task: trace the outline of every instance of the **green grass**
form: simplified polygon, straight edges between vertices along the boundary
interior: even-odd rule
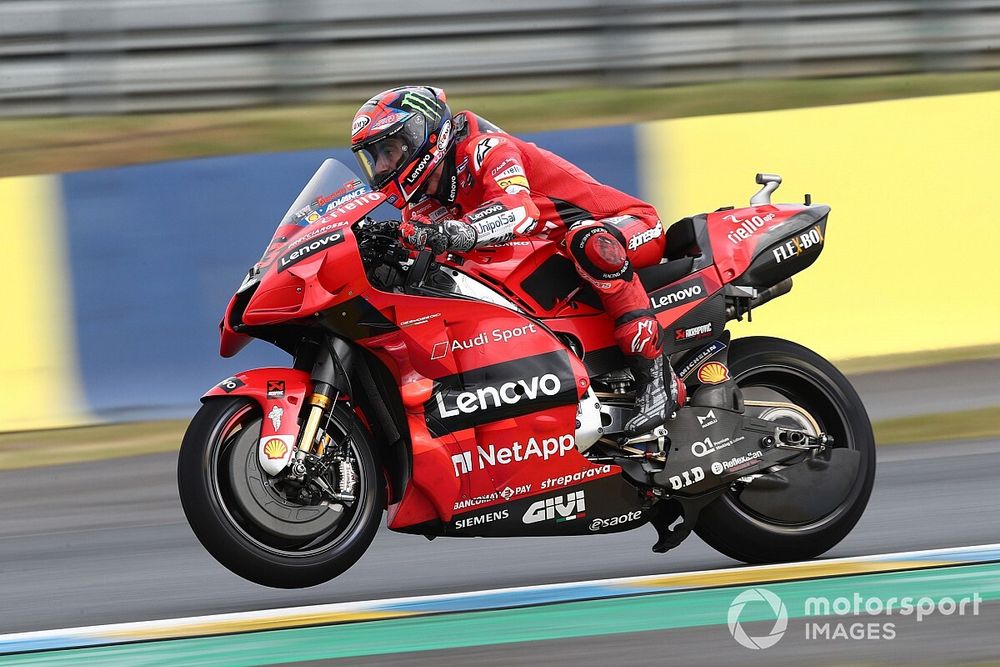
[[[15,469],[91,461],[178,450],[187,423],[184,419],[159,421],[136,422],[30,432],[0,433],[0,469]]]
[[[202,156],[345,146],[351,119],[363,99],[350,103],[198,112],[0,120],[0,176],[61,172]],[[847,103],[1000,89],[1000,71],[825,79],[744,81],[650,89],[623,89],[607,88],[513,94],[453,97],[450,101],[454,110],[470,108],[513,132],[523,132],[647,121],[657,119]]]
[[[835,364],[842,372],[851,375],[939,365],[978,360],[1000,359],[1000,344],[984,345],[905,353],[899,354],[836,360]]]
[[[937,413],[882,421],[873,424],[877,444],[882,445],[905,443],[939,441],[959,439],[977,439],[1000,437],[1000,406],[949,413]]]

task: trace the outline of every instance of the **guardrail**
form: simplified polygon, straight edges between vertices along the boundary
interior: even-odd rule
[[[1000,0],[853,0],[621,0],[491,0],[360,3],[343,0],[144,0],[7,0],[0,4],[0,116],[143,112],[362,99],[381,87],[407,82],[436,82],[462,93],[604,85],[645,86],[763,77],[806,77],[1000,67]]]

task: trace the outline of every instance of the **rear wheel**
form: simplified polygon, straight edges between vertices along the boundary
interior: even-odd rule
[[[702,510],[694,531],[707,543],[729,557],[749,563],[767,563],[809,559],[824,553],[842,540],[859,520],[866,506],[873,486],[876,462],[874,437],[868,416],[859,396],[849,382],[832,364],[805,347],[782,339],[763,337],[750,337],[733,341],[729,353],[729,368],[748,403],[765,403],[784,407],[747,407],[761,417],[777,424],[810,432],[817,429],[834,437],[834,446],[857,450],[860,459],[856,477],[845,494],[826,515],[795,522],[764,515],[740,501],[743,483],[736,483],[720,497]]]
[[[319,584],[342,574],[362,556],[375,536],[385,502],[385,488],[365,429],[344,406],[335,406],[329,422],[330,447],[344,460],[331,467],[324,480],[335,489],[342,478],[351,478],[353,501],[333,502],[303,493],[301,488],[265,474],[257,461],[262,415],[259,404],[244,398],[220,398],[207,401],[192,420],[184,437],[178,460],[178,481],[183,510],[197,538],[216,559],[234,573],[259,584],[281,588],[299,588]]]

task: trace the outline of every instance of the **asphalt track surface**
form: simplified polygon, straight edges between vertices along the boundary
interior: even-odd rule
[[[183,518],[176,493],[173,453],[0,473],[0,589],[4,594],[0,623],[2,633],[304,605],[736,566],[693,537],[668,555],[650,553],[654,535],[650,526],[619,535],[569,538],[487,540],[425,539],[382,530],[363,559],[339,579],[306,591],[276,591],[245,582],[218,565],[198,544]],[[889,446],[881,449],[875,489],[868,510],[853,533],[827,555],[833,557],[1000,542],[1000,498],[996,484],[1000,440]],[[898,416],[907,410],[944,411],[926,388],[970,381],[982,406],[984,393],[996,392],[997,364],[975,362],[938,369],[863,376],[856,381],[874,418]],[[995,635],[971,622],[949,629],[949,640],[982,650],[969,652],[965,659],[976,659],[992,645],[994,657],[1000,653]],[[650,653],[635,653],[636,663],[652,660],[669,634],[684,634],[683,644],[698,647],[700,630],[637,634]],[[503,652],[484,649],[438,655],[438,664],[502,660]],[[532,649],[525,644],[519,655],[558,658],[566,648],[559,642],[542,642]],[[598,639],[575,646],[576,656],[600,659]],[[923,644],[894,642],[894,648],[920,657]]]
[[[872,420],[880,420],[934,413],[954,412],[1000,405],[1000,359],[961,362],[953,364],[858,375],[849,378],[860,394]]]
[[[919,623],[912,618],[893,617],[894,637],[890,640],[880,635],[885,616],[876,621],[880,627],[862,640],[806,638],[804,623],[795,623],[777,645],[765,650],[748,650],[732,640],[725,625],[482,646],[315,662],[290,663],[296,667],[319,664],[369,666],[390,664],[495,667],[544,664],[548,667],[576,667],[582,665],[648,666],[653,665],[694,665],[800,667],[804,665],[896,665],[995,664],[1000,652],[1000,643],[995,638],[1000,612],[1000,603],[983,604],[979,616],[926,618]],[[765,635],[774,622],[761,622],[744,625],[750,635]],[[879,617],[863,617],[866,622]]]

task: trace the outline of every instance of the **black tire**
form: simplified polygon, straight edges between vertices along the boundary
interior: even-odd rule
[[[764,517],[741,505],[736,490],[731,489],[703,509],[694,531],[713,548],[734,559],[752,564],[785,562],[811,559],[824,553],[840,542],[858,522],[867,504],[874,481],[876,458],[874,437],[868,415],[860,398],[847,379],[833,365],[811,350],[786,340],[767,337],[750,337],[734,340],[729,351],[729,366],[734,379],[744,392],[757,390],[778,392],[810,413],[823,431],[834,437],[834,446],[855,449],[861,454],[857,477],[842,502],[829,514],[809,523],[789,524]]]
[[[364,554],[376,534],[385,504],[385,484],[367,431],[344,406],[335,406],[330,435],[352,433],[352,450],[357,463],[357,499],[352,506],[307,508],[287,503],[277,509],[298,520],[285,522],[262,513],[276,506],[272,500],[279,493],[268,486],[256,460],[256,443],[248,456],[246,442],[258,442],[262,416],[259,404],[245,398],[209,398],[195,416],[184,435],[178,459],[179,493],[185,515],[199,541],[224,566],[245,579],[274,588],[301,588],[320,584],[342,574]],[[243,483],[237,478],[246,465],[245,490],[255,486],[250,496],[243,490],[243,499],[266,493],[271,496],[257,508],[275,530],[265,530],[242,509],[233,485]]]

